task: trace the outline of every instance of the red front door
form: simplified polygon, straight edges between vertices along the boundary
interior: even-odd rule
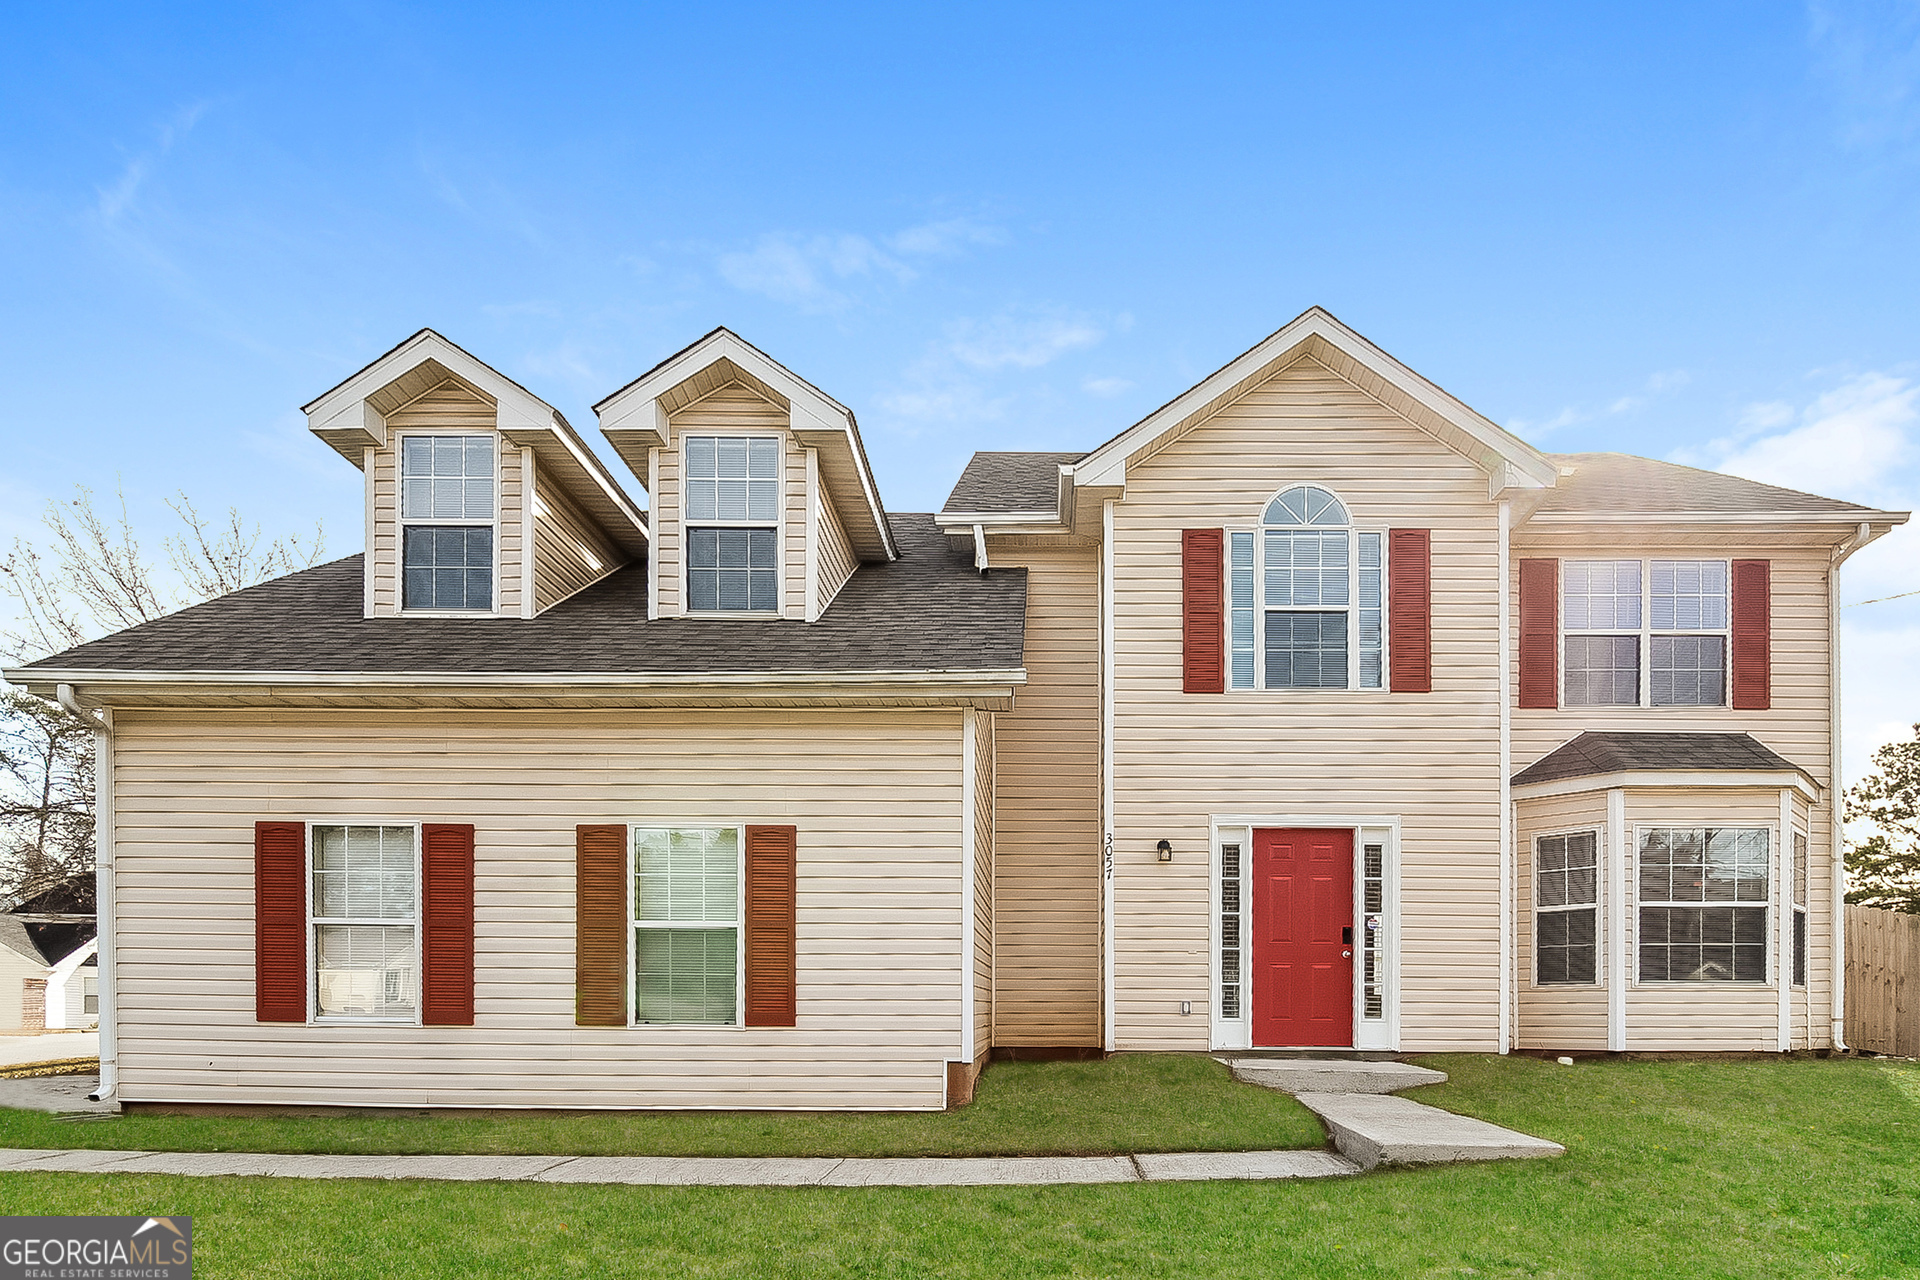
[[[1353,991],[1352,930],[1353,835],[1352,830],[1268,829],[1253,832],[1252,953],[1252,1036],[1254,1046],[1351,1046],[1353,1042]]]

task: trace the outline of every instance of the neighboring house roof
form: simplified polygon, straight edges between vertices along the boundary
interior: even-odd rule
[[[898,551],[852,411],[731,331],[720,326],[592,406],[607,440],[638,477],[648,477],[648,452],[667,443],[669,416],[730,383],[741,385],[788,412],[790,430],[804,447],[817,450],[819,471],[855,551],[863,561],[891,559]]]
[[[1746,733],[1586,731],[1512,777],[1514,786],[1612,774],[1648,772],[1805,772]]]
[[[1022,669],[1027,577],[1022,569],[977,573],[970,554],[953,551],[928,514],[894,516],[900,559],[860,566],[817,622],[647,617],[645,565],[629,565],[532,619],[363,618],[362,557],[357,555],[265,583],[84,645],[6,674],[18,683],[47,684],[55,677],[96,678],[118,672],[423,674],[602,673],[626,675],[700,673],[1008,672]]]
[[[1884,519],[1894,513],[1674,463],[1617,453],[1550,454],[1562,473],[1555,488],[1541,492],[1534,516],[1561,514],[1596,515],[1616,520],[1633,515],[1668,516],[1676,515],[1785,517],[1812,515],[1844,520]]]
[[[972,513],[1032,513],[1052,516],[1057,512],[1060,481],[1059,466],[1078,462],[1085,454],[1070,452],[975,452],[944,504],[941,514],[944,519]]]
[[[384,447],[388,440],[387,417],[449,378],[495,410],[497,427],[510,443],[532,449],[541,473],[554,478],[624,551],[638,558],[647,551],[647,519],[558,410],[433,330],[424,328],[303,407],[312,432],[359,467],[366,447]]]
[[[45,965],[52,963],[41,951],[32,938],[25,923],[9,915],[0,914],[0,945],[36,964]]]

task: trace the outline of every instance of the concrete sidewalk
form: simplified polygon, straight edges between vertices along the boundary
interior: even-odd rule
[[[99,1053],[99,1036],[97,1031],[56,1032],[0,1035],[0,1069],[25,1066],[44,1062],[97,1058]]]
[[[295,1155],[228,1153],[156,1153],[125,1151],[0,1149],[0,1172],[52,1172],[264,1177],[307,1179],[360,1178],[684,1186],[946,1187],[953,1186],[1022,1186],[1210,1180],[1271,1180],[1352,1175],[1358,1166],[1341,1156],[1319,1150],[1088,1157],[928,1158],[798,1158]]]

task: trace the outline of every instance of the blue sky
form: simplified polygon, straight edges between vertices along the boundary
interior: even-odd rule
[[[307,435],[297,407],[415,329],[429,324],[530,387],[590,433],[590,403],[717,323],[730,326],[855,409],[892,509],[934,508],[973,448],[1090,447],[1317,302],[1491,417],[1552,450],[1618,449],[1689,461],[1877,504],[1912,507],[1920,490],[1920,6],[1909,0],[1805,6],[1744,2],[1683,5],[924,6],[16,6],[0,56],[0,533],[31,532],[38,506],[78,484],[124,486],[136,518],[158,528],[176,489],[209,506],[237,505],[278,534],[324,522],[334,551],[359,548],[358,474]],[[1920,719],[1920,608],[1907,600],[1849,611],[1850,757]],[[1850,601],[1920,589],[1913,533],[1903,530],[1848,569]]]

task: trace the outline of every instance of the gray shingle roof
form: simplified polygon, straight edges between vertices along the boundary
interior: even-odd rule
[[[891,517],[902,558],[890,563],[861,565],[819,620],[647,619],[645,565],[632,564],[533,619],[362,618],[362,558],[356,555],[256,586],[84,645],[26,667],[68,670],[184,672],[522,673],[549,672],[617,673],[953,671],[1011,670],[1023,666],[1026,571],[1000,568],[983,577],[974,570],[970,552],[955,553],[928,514]]]
[[[1843,518],[1870,514],[1872,508],[1668,462],[1615,453],[1549,454],[1557,464],[1575,469],[1571,476],[1561,476],[1555,488],[1544,492],[1539,512],[1667,513],[1688,512],[1777,514],[1785,512],[1831,514]]]
[[[1077,462],[1085,453],[1047,452],[975,452],[943,506],[945,512],[987,513],[992,512],[1057,512],[1058,503],[1058,466]]]
[[[1636,771],[1715,770],[1776,772],[1784,770],[1806,772],[1745,733],[1683,732],[1614,732],[1586,731],[1512,777],[1515,785]]]
[[[0,913],[0,945],[31,961],[41,964],[49,963],[47,958],[33,941],[24,922],[9,914]]]

